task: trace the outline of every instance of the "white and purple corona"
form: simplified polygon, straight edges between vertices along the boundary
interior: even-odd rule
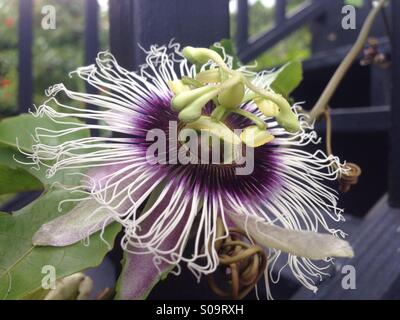
[[[353,256],[352,248],[342,238],[344,233],[329,226],[330,222],[343,220],[335,191],[324,185],[324,180],[335,180],[344,168],[336,157],[326,155],[321,151],[310,153],[303,149],[307,144],[319,142],[300,106],[291,106],[285,98],[272,90],[269,72],[254,73],[248,66],[232,70],[232,58],[225,53],[221,55],[209,49],[186,47],[182,51],[176,43],[165,47],[153,46],[147,52],[146,63],[136,72],[130,72],[121,67],[110,53],[99,53],[95,64],[77,69],[72,75],[81,78],[98,90],[97,94],[73,92],[61,84],[55,85],[48,90],[49,99],[35,111],[36,117],[47,117],[58,123],[66,123],[65,129],[57,131],[41,128],[36,129],[33,153],[28,155],[37,166],[48,167],[47,175],[51,177],[62,171],[76,170],[82,177],[80,185],[68,187],[76,197],[64,201],[77,201],[78,205],[93,209],[80,219],[75,209],[42,226],[33,239],[37,245],[65,246],[79,241],[115,222],[123,226],[124,234],[121,244],[131,259],[130,273],[137,280],[122,287],[121,297],[133,298],[142,297],[161,272],[172,269],[177,273],[184,262],[197,278],[215,271],[219,263],[214,244],[219,240],[216,229],[216,219],[222,219],[226,236],[229,225],[235,225],[243,229],[259,244],[263,246],[268,257],[268,265],[265,273],[267,282],[278,259],[286,259],[285,264],[305,287],[316,292],[316,282],[324,273],[332,258]],[[196,161],[198,157],[197,148],[184,148],[189,142],[181,137],[181,133],[190,129],[197,133],[206,132],[224,145],[224,161],[207,163]],[[103,134],[66,141],[56,145],[46,143],[49,137],[63,137],[87,129]],[[239,150],[242,158],[251,154],[252,170],[245,174],[238,174],[237,169],[245,165],[237,159],[237,153],[228,150]],[[164,149],[148,136],[154,130],[165,133],[168,144]],[[59,95],[67,96],[72,102],[67,104],[58,100]],[[153,159],[164,155],[168,161],[158,162]],[[176,124],[176,135],[172,133],[171,123]],[[82,102],[97,108],[82,108]],[[70,121],[72,116],[82,121]],[[199,138],[203,146],[209,143]],[[315,260],[325,260],[325,266]]]

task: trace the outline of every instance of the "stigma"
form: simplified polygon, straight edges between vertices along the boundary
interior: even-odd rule
[[[200,70],[193,78],[187,77],[170,81],[168,85],[173,95],[171,105],[173,110],[178,113],[178,117],[181,122],[185,123],[187,128],[206,130],[225,141],[227,138],[232,145],[242,142],[251,148],[257,148],[270,142],[275,138],[268,130],[265,120],[266,117],[273,117],[283,128],[292,133],[300,131],[300,124],[290,105],[286,99],[269,88],[265,89],[256,87],[240,69],[234,70],[229,67],[218,53],[212,50],[204,48],[185,47],[182,54]],[[233,113],[248,119],[253,123],[243,128],[238,136],[225,125],[224,120]],[[211,100],[215,108],[209,117],[205,116],[204,108]],[[254,104],[259,112],[253,113],[244,110],[243,106],[250,103]]]

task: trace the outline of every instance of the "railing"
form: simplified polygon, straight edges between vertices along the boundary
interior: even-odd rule
[[[19,0],[18,47],[18,77],[19,81],[18,90],[18,112],[27,112],[32,104],[33,88],[32,63],[33,26],[33,12],[34,0]],[[99,49],[99,41],[98,12],[99,14],[97,0],[85,0],[85,32],[84,36],[85,56],[85,64],[93,63],[96,55]]]
[[[18,16],[18,101],[17,99],[19,113],[27,112],[32,105],[33,91],[32,53],[33,37],[33,18],[34,0],[19,0]],[[93,63],[99,49],[99,40],[98,13],[99,15],[97,0],[85,0],[84,12],[85,16],[84,41],[84,57],[85,64]],[[18,209],[28,204],[38,196],[41,192],[27,192],[20,195],[13,199],[9,202],[1,206],[1,210],[8,212]],[[87,87],[87,92],[93,92],[93,88]]]
[[[274,24],[273,28],[253,37],[249,37],[248,31],[249,25],[249,7],[248,0],[237,0],[237,25],[236,44],[240,59],[245,63],[249,62],[275,45],[303,26],[309,25],[312,36],[312,48],[313,54],[323,51],[330,51],[344,47],[354,42],[363,21],[371,8],[372,0],[365,1],[363,5],[356,8],[356,29],[352,30],[343,30],[341,21],[343,17],[342,14],[342,9],[347,3],[343,0],[310,0],[306,1],[296,9],[294,13],[288,13],[288,0],[276,0],[274,11]],[[379,18],[373,30],[376,37],[386,37],[385,23]]]
[[[245,63],[246,63],[254,59],[262,53],[273,46],[296,30],[322,14],[326,9],[327,0],[314,0],[310,2],[306,2],[297,12],[288,19],[286,15],[287,0],[280,0],[276,1],[275,12],[275,23],[273,29],[267,31],[260,35],[254,39],[249,39],[248,35],[249,15],[249,11],[248,0],[238,0],[237,21],[237,45],[239,58]]]

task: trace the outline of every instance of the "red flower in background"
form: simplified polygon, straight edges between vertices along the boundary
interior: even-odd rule
[[[15,24],[15,20],[13,18],[9,17],[5,19],[5,25],[10,28],[14,26]]]
[[[6,87],[10,85],[11,84],[11,80],[7,79],[0,79],[0,87]]]

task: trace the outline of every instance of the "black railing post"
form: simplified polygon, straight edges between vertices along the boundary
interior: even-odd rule
[[[138,65],[144,62],[144,52],[140,49],[139,44],[145,49],[154,44],[163,45],[167,44],[173,39],[183,45],[204,46],[209,46],[213,43],[229,36],[229,0],[206,0],[198,1],[176,0],[134,0],[130,1],[124,0],[110,0],[110,37],[111,49],[119,61],[129,69],[133,69]]]
[[[287,0],[277,0],[275,6],[275,25],[278,26],[283,23],[286,19],[286,12]]]
[[[86,65],[94,63],[97,54],[99,50],[99,10],[97,0],[85,0],[85,28],[84,32],[85,50],[85,63]]]
[[[240,50],[245,47],[248,43],[248,39],[249,33],[248,35],[249,21],[249,11],[248,0],[237,0],[237,14],[236,37],[237,46],[238,50]]]
[[[391,114],[390,145],[389,160],[389,202],[392,207],[400,207],[400,1],[396,0],[392,0],[391,4],[392,6],[392,30],[393,34],[392,63],[393,72],[392,79],[392,91]]]
[[[89,65],[95,63],[96,56],[99,50],[99,10],[97,0],[85,0],[85,18],[84,41],[84,51],[85,65]],[[89,93],[97,93],[96,89],[87,83],[86,86],[86,91]],[[97,124],[96,120],[88,119],[86,123]],[[96,134],[98,130],[92,130],[92,134]],[[95,108],[91,105],[87,105],[86,108]]]
[[[109,0],[109,15],[110,29],[109,38],[111,51],[120,65],[129,70],[133,70],[135,66],[134,56],[134,52],[137,45],[135,42],[133,20],[134,16],[133,7],[133,0]]]
[[[19,112],[27,112],[32,104],[33,88],[32,65],[32,54],[33,32],[33,0],[19,0],[18,36],[18,106]]]

